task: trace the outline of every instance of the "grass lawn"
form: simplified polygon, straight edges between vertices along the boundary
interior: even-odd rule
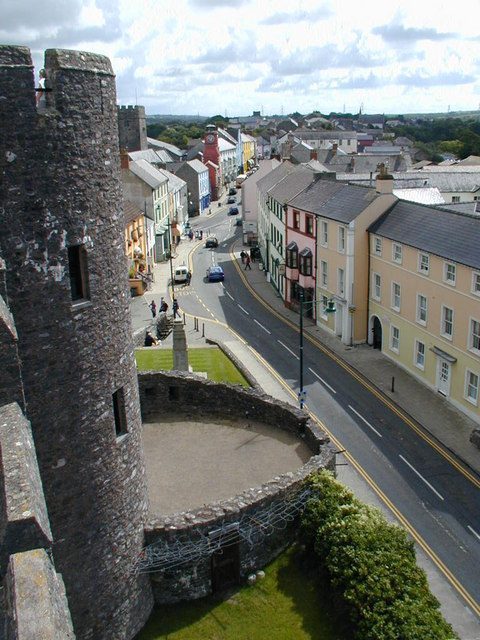
[[[194,372],[206,372],[209,380],[219,382],[227,382],[233,384],[239,384],[245,387],[249,387],[250,385],[241,373],[224,353],[221,349],[216,347],[212,348],[199,348],[189,349],[188,354],[189,363]],[[164,349],[146,348],[144,349],[136,350],[135,354],[138,370],[142,371],[153,370],[171,370],[173,366],[173,351],[170,349]]]
[[[188,603],[156,608],[143,631],[137,636],[137,640],[338,640],[345,640],[349,635],[341,635],[329,601],[328,593],[323,593],[317,581],[309,572],[308,565],[297,550],[292,548],[275,560],[265,571],[266,577],[252,585],[240,589],[223,602],[208,598]]]

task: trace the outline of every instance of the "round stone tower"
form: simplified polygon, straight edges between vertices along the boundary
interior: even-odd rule
[[[37,108],[30,51],[23,47],[1,46],[0,55],[0,253],[7,264],[8,301],[16,322],[27,412],[32,428],[54,540],[53,553],[56,569],[63,574],[77,639],[131,639],[146,621],[153,603],[148,578],[135,574],[134,563],[143,546],[143,526],[147,510],[145,474],[141,442],[141,421],[130,323],[126,265],[124,253],[115,81],[110,62],[102,56],[76,51],[48,50],[45,55],[46,88]]]

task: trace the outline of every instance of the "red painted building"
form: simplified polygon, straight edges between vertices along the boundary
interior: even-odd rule
[[[220,152],[218,142],[218,133],[216,127],[213,125],[207,125],[204,140],[203,162],[209,169],[211,200],[218,200],[220,193],[220,187],[222,178],[221,173]]]

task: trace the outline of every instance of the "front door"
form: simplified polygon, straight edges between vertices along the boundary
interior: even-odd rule
[[[382,350],[382,326],[379,319],[376,315],[373,320],[373,348]]]
[[[437,382],[438,392],[446,397],[449,395],[450,385],[450,364],[445,360],[439,358],[438,367],[438,384]]]

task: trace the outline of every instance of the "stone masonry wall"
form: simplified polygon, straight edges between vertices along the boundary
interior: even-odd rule
[[[48,49],[45,56],[46,82],[46,108],[35,107],[34,73],[28,48],[0,45],[0,196],[0,254],[5,259],[9,308],[15,320],[28,418],[31,423],[54,541],[53,552],[56,567],[63,575],[76,635],[81,639],[111,640],[132,638],[144,623],[152,607],[151,588],[146,578],[131,571],[143,544],[147,502],[144,461],[141,446],[141,422],[129,314],[127,277],[124,256],[115,82],[109,59],[91,53]],[[89,295],[78,303],[72,300],[68,247],[81,244],[86,249]],[[116,434],[112,394],[118,391],[123,395],[125,415],[121,433]]]
[[[124,149],[130,151],[146,150],[148,147],[147,138],[145,108],[142,106],[134,106],[130,105],[118,107],[119,146],[122,151]]]
[[[232,420],[249,418],[293,433],[305,441],[314,455],[308,462],[295,471],[278,476],[259,487],[252,488],[229,500],[205,505],[199,509],[163,517],[152,516],[146,526],[146,544],[154,546],[160,553],[160,558],[165,557],[169,548],[187,549],[187,561],[171,565],[165,562],[164,569],[150,573],[156,603],[169,603],[203,597],[212,591],[211,554],[205,553],[195,557],[195,550],[200,548],[212,533],[230,526],[239,526],[240,579],[245,579],[250,573],[263,567],[295,540],[298,518],[287,518],[265,527],[254,524],[269,522],[272,513],[282,513],[285,504],[296,492],[300,491],[307,477],[321,469],[334,470],[335,453],[325,433],[318,429],[306,414],[257,390],[246,389],[242,387],[215,383],[189,374],[177,372],[146,372],[138,374],[143,421],[153,421],[164,412],[174,412],[185,417],[214,416]]]

